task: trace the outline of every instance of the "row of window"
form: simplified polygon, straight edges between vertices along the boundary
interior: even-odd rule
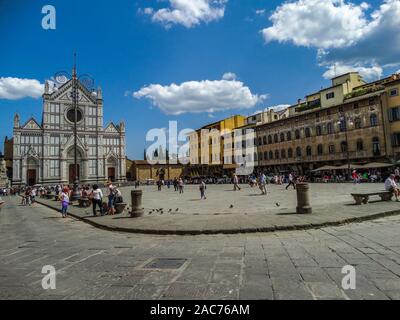
[[[297,157],[302,157],[303,153],[301,147],[296,147],[295,152],[291,147],[287,150],[283,149],[279,151],[280,150],[270,151],[260,152],[255,160],[263,161],[261,160],[283,159]],[[372,140],[372,147],[373,155],[376,156],[380,155],[380,143],[378,137],[374,137]],[[356,151],[364,151],[364,144],[362,139],[358,139],[356,143]],[[319,144],[316,149],[316,155],[322,155],[325,153],[324,146],[321,144]],[[346,141],[342,141],[340,145],[340,151],[343,153],[347,152],[348,149]],[[336,154],[336,149],[334,144],[330,144],[328,147],[328,154]],[[305,150],[306,156],[313,156],[313,149],[311,146],[307,146]],[[254,155],[257,156],[257,154]]]
[[[289,132],[277,134],[260,137],[258,139],[258,145],[263,145],[281,142],[287,141],[291,141],[293,139],[292,135],[292,131],[287,131]],[[333,123],[329,122],[325,126],[317,125],[315,129],[315,135],[320,136],[324,134],[331,134],[335,133]],[[370,117],[370,126],[374,127],[378,125],[378,118],[376,114],[372,114]],[[359,129],[363,127],[362,118],[358,117],[354,119],[354,128]],[[312,136],[312,128],[308,127],[304,129],[304,137],[308,138]],[[340,121],[339,126],[339,131],[342,132],[346,130],[347,126],[345,121]],[[294,139],[301,139],[301,133],[300,129],[296,129],[294,133]]]

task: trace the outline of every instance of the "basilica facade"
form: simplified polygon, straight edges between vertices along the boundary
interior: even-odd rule
[[[126,178],[125,126],[124,121],[118,124],[110,123],[103,127],[103,103],[102,92],[100,88],[91,92],[77,79],[78,97],[78,106],[76,115],[72,99],[73,80],[71,79],[59,87],[50,88],[50,84],[46,82],[43,98],[42,122],[32,118],[23,123],[17,113],[14,118],[13,141],[13,167],[12,182],[13,186],[43,184],[41,185],[72,184],[78,170],[77,175],[81,184],[87,184],[97,182],[103,183],[107,180],[119,182],[124,182]],[[75,152],[74,145],[74,134],[75,120],[77,127],[77,166],[74,165]]]

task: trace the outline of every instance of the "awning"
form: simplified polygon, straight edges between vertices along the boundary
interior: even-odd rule
[[[325,166],[324,166],[314,170],[312,170],[312,172],[325,171],[327,171],[339,169],[339,168],[335,166],[331,166],[327,165]]]
[[[360,167],[363,168],[371,169],[380,168],[385,168],[394,166],[394,165],[389,163],[385,163],[371,162],[373,163],[368,163]]]
[[[354,164],[350,164],[350,170],[351,169],[357,169],[366,168],[362,165]],[[336,169],[341,170],[347,170],[349,167],[349,165],[347,164],[343,164],[345,165],[342,165],[338,167],[336,167]]]

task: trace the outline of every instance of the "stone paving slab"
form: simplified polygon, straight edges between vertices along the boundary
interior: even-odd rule
[[[258,232],[270,232],[284,230],[301,230],[341,225],[348,223],[377,219],[386,216],[400,214],[400,204],[394,201],[385,202],[379,201],[374,201],[366,205],[355,206],[349,192],[378,190],[382,186],[378,184],[353,185],[349,184],[312,185],[311,189],[316,195],[312,214],[299,215],[295,213],[295,208],[292,203],[295,191],[286,191],[283,186],[271,186],[269,196],[253,197],[255,190],[248,187],[241,192],[235,194],[245,202],[250,198],[252,203],[251,210],[245,210],[238,205],[230,209],[223,208],[233,199],[228,198],[220,201],[208,199],[203,201],[198,213],[190,214],[190,210],[194,210],[192,201],[197,191],[195,185],[186,191],[187,195],[181,197],[179,201],[175,198],[180,196],[172,190],[167,190],[160,192],[154,191],[151,186],[144,189],[144,198],[152,204],[146,206],[146,212],[144,216],[139,218],[131,218],[126,211],[122,214],[111,216],[92,216],[92,208],[80,208],[74,205],[70,206],[68,212],[71,216],[82,220],[94,226],[108,230],[135,233],[167,235],[172,234],[182,235],[251,233]],[[157,197],[163,202],[165,208],[173,205],[179,208],[178,212],[157,212],[150,213]],[[54,200],[38,199],[38,202],[56,210],[60,210],[60,203]],[[226,195],[234,193],[225,186],[210,186],[214,189],[212,194]],[[275,199],[279,199],[279,204],[284,208],[276,207]],[[129,190],[124,189],[125,201]],[[322,191],[317,191],[318,187]],[[323,204],[323,200],[328,202]]]

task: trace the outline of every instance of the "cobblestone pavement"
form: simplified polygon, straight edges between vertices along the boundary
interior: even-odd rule
[[[29,208],[18,206],[18,198],[6,198],[7,204],[0,213],[0,299],[235,299],[400,299],[400,217],[394,217],[338,227],[331,227],[317,230],[295,231],[241,235],[161,236],[126,234],[101,230],[71,218],[63,219],[54,211],[37,204]],[[341,268],[348,264],[355,266],[357,273],[356,290],[342,290],[341,285],[342,277]],[[53,265],[57,271],[56,290],[45,290],[41,288],[42,270],[43,265]]]

